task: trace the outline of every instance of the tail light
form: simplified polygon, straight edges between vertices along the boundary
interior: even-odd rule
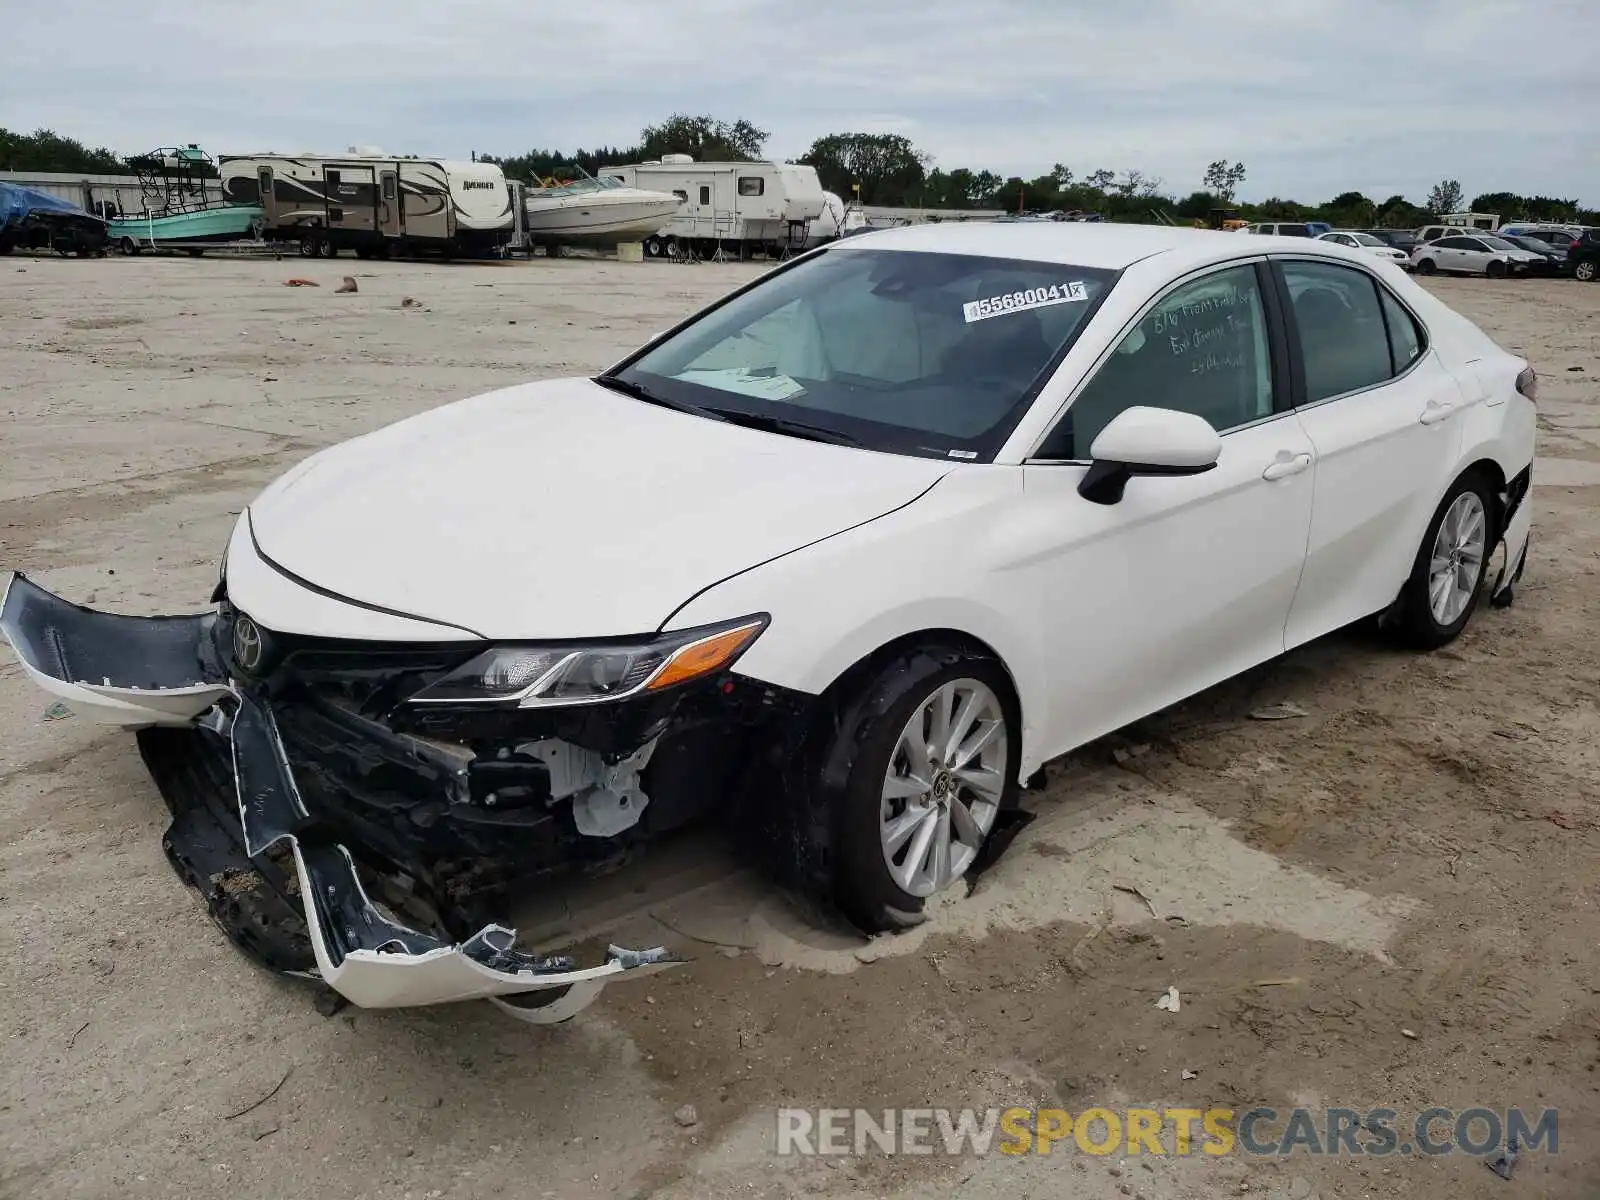
[[[1517,392],[1536,404],[1538,396],[1537,377],[1534,368],[1530,365],[1524,368],[1518,375],[1515,384]]]

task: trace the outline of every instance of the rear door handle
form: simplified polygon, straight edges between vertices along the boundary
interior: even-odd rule
[[[1454,414],[1458,406],[1452,403],[1442,403],[1436,400],[1429,400],[1418,420],[1423,425],[1431,425],[1444,421]]]
[[[1263,470],[1262,479],[1273,481],[1297,474],[1309,468],[1312,462],[1312,455],[1306,452],[1294,453],[1287,451],[1279,451],[1276,459]]]

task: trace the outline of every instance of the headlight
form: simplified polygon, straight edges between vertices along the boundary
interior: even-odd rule
[[[491,648],[410,698],[412,704],[513,704],[526,708],[593,704],[661,690],[708,676],[729,666],[763,631],[769,619],[763,614],[720,625],[670,633],[635,642],[548,646],[508,646]]]

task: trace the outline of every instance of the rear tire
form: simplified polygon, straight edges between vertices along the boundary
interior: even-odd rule
[[[319,256],[321,252],[321,236],[315,232],[311,232],[302,236],[300,243],[300,253],[303,258],[314,258]]]
[[[1499,536],[1494,497],[1482,474],[1471,470],[1457,479],[1442,500],[1429,524],[1414,561],[1412,572],[1401,594],[1394,628],[1402,642],[1418,649],[1432,650],[1455,640],[1468,624],[1480,596],[1490,554]]]
[[[1597,274],[1597,264],[1595,260],[1590,259],[1578,262],[1574,269],[1574,278],[1580,281],[1587,282],[1595,281]]]
[[[958,884],[977,862],[1001,812],[1017,807],[1021,723],[1008,673],[994,657],[951,646],[930,645],[908,649],[883,662],[844,705],[825,759],[824,779],[844,779],[831,801],[833,834],[832,889],[839,909],[862,930],[873,934],[919,924],[927,897]],[[953,729],[941,736],[935,732],[940,705]]]

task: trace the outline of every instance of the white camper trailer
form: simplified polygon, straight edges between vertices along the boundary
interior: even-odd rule
[[[600,177],[628,186],[675,194],[682,204],[676,216],[645,242],[646,254],[675,254],[690,248],[703,255],[721,250],[744,254],[757,248],[769,253],[803,247],[810,223],[823,214],[824,194],[814,167],[768,162],[698,162],[688,155],[668,155],[657,161],[601,168]]]
[[[218,163],[223,193],[230,202],[262,205],[266,240],[297,242],[303,256],[333,256],[348,248],[361,257],[428,251],[446,255],[495,253],[510,240],[513,226],[510,191],[498,164],[389,156],[375,149],[354,149],[342,156],[260,154],[222,157]]]

